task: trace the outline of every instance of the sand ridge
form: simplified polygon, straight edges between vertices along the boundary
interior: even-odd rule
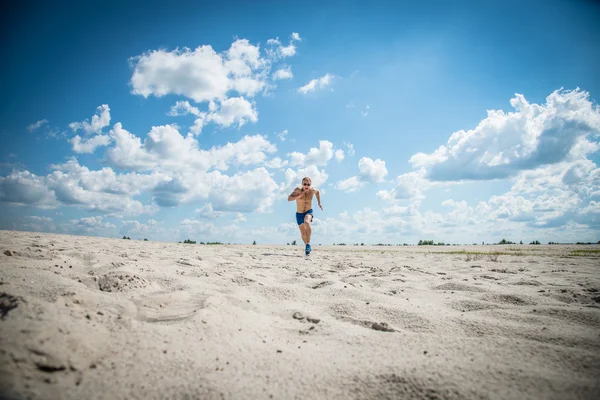
[[[308,259],[300,246],[198,245],[8,231],[0,231],[0,390],[9,399],[164,399],[202,398],[207,399],[377,399],[394,398],[421,399],[591,399],[600,397],[600,261],[598,246],[408,246],[404,247],[316,246]],[[572,250],[597,250],[581,254]]]

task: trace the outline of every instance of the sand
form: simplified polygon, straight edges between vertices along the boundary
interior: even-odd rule
[[[463,246],[313,246],[313,254],[306,259],[300,246],[232,245],[201,245],[6,231],[0,231],[0,389],[4,399],[499,399],[600,399],[600,246],[553,245]]]

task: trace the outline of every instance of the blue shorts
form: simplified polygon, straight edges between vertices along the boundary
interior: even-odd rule
[[[308,214],[313,215],[313,210],[311,209],[304,213],[296,213],[296,218],[298,225],[300,225],[304,223],[305,216]]]

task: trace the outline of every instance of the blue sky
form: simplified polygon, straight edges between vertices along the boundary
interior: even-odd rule
[[[106,2],[103,7],[71,2],[34,2],[11,9],[4,17],[3,29],[0,123],[0,228],[171,241],[182,240],[273,243],[301,241],[294,216],[295,206],[286,197],[306,174],[321,191],[324,211],[315,208],[313,243],[416,243],[421,239],[458,243],[513,241],[600,241],[599,97],[600,81],[597,77],[600,6],[585,1],[425,2],[312,2],[297,4],[278,2],[121,2]]]

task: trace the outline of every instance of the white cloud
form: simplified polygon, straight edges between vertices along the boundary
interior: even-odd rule
[[[131,59],[134,70],[130,81],[132,93],[146,97],[152,96],[161,97],[170,94],[182,95],[197,102],[226,101],[231,90],[242,96],[253,97],[260,92],[268,88],[268,76],[274,62],[281,58],[293,56],[296,52],[294,44],[295,39],[291,40],[289,45],[284,47],[277,39],[271,39],[267,42],[266,57],[261,56],[260,47],[252,44],[246,39],[238,39],[233,42],[228,50],[218,53],[209,45],[198,46],[193,50],[186,48],[169,51],[163,49],[150,51]]]
[[[265,137],[260,135],[250,136],[245,136],[238,142],[212,148],[208,150],[200,149],[197,140],[191,135],[184,137],[176,129],[169,125],[153,127],[143,143],[140,138],[123,129],[120,123],[116,123],[110,133],[115,141],[115,146],[106,150],[107,160],[114,166],[121,168],[128,168],[136,170],[151,170],[155,168],[160,168],[167,171],[207,171],[212,168],[227,170],[230,163],[246,166],[266,162],[267,154],[276,152],[276,146],[269,142]]]
[[[198,108],[193,106],[187,101],[177,101],[175,105],[171,107],[170,111],[169,111],[168,115],[173,116],[183,116],[191,114],[197,117],[201,117],[206,114],[201,112]]]
[[[353,144],[348,143],[344,142],[344,144],[347,148],[348,149],[347,152],[349,156],[353,156],[355,155],[355,151],[353,145]]]
[[[368,105],[361,111],[361,115],[364,117],[368,116],[370,110],[370,106]]]
[[[11,203],[19,205],[37,205],[42,208],[48,208],[57,206],[57,201],[53,192],[46,187],[45,178],[31,173],[28,171],[14,171],[6,177],[0,177],[0,201],[6,203]]]
[[[289,163],[286,159],[284,162],[281,158],[277,157],[274,158],[266,162],[265,165],[266,167],[274,169],[280,169],[288,165]]]
[[[110,124],[110,109],[108,105],[104,104],[97,107],[97,112],[92,118],[91,123],[86,120],[81,122],[73,122],[68,125],[75,133],[79,130],[83,130],[85,134],[100,133],[102,129]]]
[[[325,166],[328,162],[334,155],[333,148],[333,144],[330,142],[322,139],[319,143],[319,148],[311,148],[307,154],[296,152],[289,153],[288,156],[291,158],[290,163],[291,166],[308,166],[312,165],[321,166]]]
[[[49,122],[45,119],[41,119],[43,120],[38,120],[38,121],[30,125],[26,128],[29,132],[33,132],[33,131],[38,129],[48,123]]]
[[[212,205],[212,204],[209,203],[198,209],[196,211],[198,214],[199,218],[203,218],[214,219],[224,216],[226,213],[222,211],[215,211]]]
[[[258,114],[253,103],[251,103],[242,97],[233,97],[225,100],[220,104],[220,108],[216,111],[209,113],[205,120],[212,121],[223,127],[228,127],[235,124],[240,127],[249,122],[257,122],[258,118]]]
[[[57,232],[57,227],[53,219],[48,217],[33,216],[24,216],[25,222],[17,225],[18,229],[23,230],[37,232]]]
[[[362,180],[370,182],[382,182],[388,172],[385,165],[385,161],[379,159],[373,160],[367,157],[362,157],[359,161],[358,165],[360,172],[360,176]]]
[[[258,122],[258,112],[256,111],[255,104],[250,102],[243,97],[231,97],[219,103],[213,101],[209,102],[209,113],[202,112],[196,107],[190,105],[188,101],[178,101],[170,110],[169,115],[174,116],[182,116],[190,114],[199,117],[194,121],[194,125],[190,128],[190,132],[195,135],[200,134],[204,126],[209,122],[213,122],[222,127],[226,128],[236,124],[239,128],[249,122]]]
[[[334,76],[329,74],[327,74],[322,77],[316,79],[312,79],[309,83],[297,89],[299,93],[305,94],[316,91],[318,89],[324,89],[332,83]]]
[[[107,222],[103,222],[103,216],[94,216],[90,217],[83,218],[76,220],[71,220],[70,222],[77,227],[92,228],[96,228],[100,227],[105,228],[113,228],[116,226]]]
[[[142,223],[136,220],[126,220],[122,221],[119,231],[119,235],[127,236],[137,240],[145,239],[172,240],[176,240],[172,233],[161,224],[163,223],[153,219],[149,219],[146,223]]]
[[[246,222],[247,220],[245,215],[239,212],[237,212],[236,214],[235,212],[235,217],[233,221],[235,223],[239,223]]]
[[[373,160],[367,157],[363,157],[358,161],[359,175],[351,177],[347,179],[339,181],[334,185],[338,190],[342,190],[348,192],[353,192],[359,189],[369,182],[378,183],[383,181],[388,172],[385,166],[385,161],[379,159]]]
[[[270,46],[266,51],[269,59],[273,60],[277,60],[293,56],[296,54],[296,47],[294,43],[301,40],[299,34],[294,32],[290,37],[289,43],[287,46],[283,46],[279,38],[271,39],[267,40],[267,45]]]
[[[268,211],[276,199],[278,186],[266,169],[261,167],[253,170],[231,176],[221,175],[218,170],[211,173],[213,181],[208,199],[216,211],[241,212],[249,212],[253,211],[264,212]]]
[[[420,171],[406,173],[398,176],[396,180],[397,184],[395,188],[390,191],[383,190],[378,192],[377,195],[380,199],[392,201],[397,200],[420,200],[424,198],[423,191],[432,186],[433,185],[424,178],[425,170],[421,169]]]
[[[209,101],[216,99],[224,99],[231,86],[229,75],[230,71],[225,67],[223,57],[214,51],[210,45],[198,46],[194,51],[187,48],[172,51],[156,50],[148,52],[133,59],[135,64],[133,74],[131,78],[132,92],[147,98],[152,95],[159,97],[169,94],[176,94],[185,96],[198,102]]]
[[[285,141],[288,134],[288,130],[286,129],[277,134],[281,141]]]
[[[341,149],[337,149],[335,152],[335,157],[338,162],[342,162],[344,160],[345,154],[344,156],[344,151]]]
[[[600,110],[590,102],[588,92],[577,90],[571,91],[555,91],[547,97],[545,105],[529,104],[522,95],[518,94],[510,101],[516,111],[507,113],[501,111],[488,111],[488,117],[480,122],[476,128],[468,131],[461,130],[452,134],[447,144],[441,146],[431,154],[417,153],[409,160],[414,166],[426,168],[426,177],[431,180],[449,181],[454,180],[480,180],[513,177],[521,170],[531,170],[541,166],[580,158],[589,152],[598,150],[597,144],[589,142],[586,138],[592,136],[597,137],[600,133]]]
[[[353,176],[351,177],[340,181],[336,183],[335,187],[339,190],[342,190],[348,192],[352,192],[356,191],[361,188],[364,184],[364,182],[360,180],[361,179],[357,176]]]
[[[293,74],[290,67],[289,66],[284,68],[279,69],[273,73],[273,80],[278,80],[291,79],[293,78]]]
[[[281,184],[279,189],[281,195],[286,197],[294,187],[299,187],[303,178],[308,176],[311,180],[313,188],[314,187],[320,188],[328,179],[328,175],[325,171],[320,169],[315,165],[311,165],[295,170],[288,167],[284,173],[285,182]]]
[[[71,145],[72,143],[72,148],[75,153],[88,153],[90,154],[94,152],[97,147],[103,146],[107,146],[110,144],[111,140],[110,136],[106,135],[97,135],[90,138],[86,140],[77,135],[70,140]]]

